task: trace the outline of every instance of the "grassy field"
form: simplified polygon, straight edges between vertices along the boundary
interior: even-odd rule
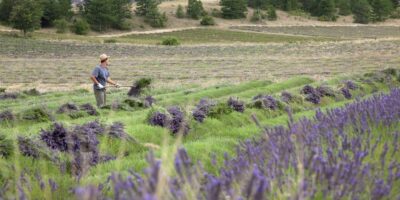
[[[399,82],[363,82],[369,77],[357,76],[350,77],[338,77],[325,82],[319,82],[306,77],[292,78],[282,82],[260,81],[254,81],[240,84],[203,88],[194,87],[188,88],[181,88],[170,91],[162,90],[154,90],[149,93],[154,95],[157,102],[153,109],[162,109],[174,105],[179,105],[185,112],[191,127],[190,134],[179,141],[166,129],[149,125],[146,120],[151,109],[141,109],[135,108],[129,111],[113,110],[100,110],[100,116],[87,116],[77,119],[72,119],[65,114],[59,114],[55,112],[59,106],[65,103],[72,102],[77,105],[85,103],[94,103],[93,94],[83,91],[72,91],[67,93],[53,92],[43,94],[39,96],[28,96],[14,100],[0,100],[0,111],[10,110],[18,116],[18,120],[10,123],[1,123],[1,133],[6,134],[8,138],[16,140],[17,136],[25,136],[36,139],[41,129],[48,129],[53,122],[39,122],[20,120],[25,110],[37,107],[44,107],[54,116],[53,120],[63,124],[68,127],[85,123],[96,119],[103,124],[110,124],[117,121],[125,124],[125,131],[140,143],[134,144],[104,136],[100,138],[100,153],[118,156],[116,160],[97,165],[91,168],[80,179],[79,184],[75,181],[73,176],[57,171],[57,165],[44,159],[38,160],[22,156],[15,156],[10,162],[21,166],[19,170],[31,173],[39,172],[42,176],[53,179],[59,184],[56,192],[49,194],[40,194],[40,188],[34,187],[30,193],[30,197],[51,198],[55,195],[65,193],[71,186],[101,183],[114,171],[122,172],[132,169],[139,172],[146,166],[145,156],[149,148],[144,144],[151,144],[155,146],[161,146],[162,150],[156,150],[156,155],[161,156],[163,151],[178,146],[182,146],[186,148],[191,158],[195,161],[203,161],[205,169],[213,173],[217,173],[216,166],[212,165],[210,155],[214,154],[221,155],[226,152],[230,155],[234,155],[236,145],[241,141],[258,135],[260,131],[259,127],[251,120],[251,115],[256,115],[262,125],[268,126],[285,125],[288,119],[283,108],[276,110],[261,110],[254,108],[249,108],[243,113],[235,112],[215,118],[207,118],[205,122],[199,123],[193,120],[190,116],[195,104],[202,98],[206,97],[225,103],[230,96],[236,96],[247,102],[251,102],[252,97],[261,94],[269,94],[280,100],[281,91],[286,91],[303,98],[299,92],[303,86],[309,84],[314,86],[325,85],[337,90],[343,86],[344,80],[353,79],[360,89],[352,91],[353,95],[352,99],[369,97],[374,91],[387,92],[390,87],[399,86]],[[319,108],[323,109],[341,106],[351,101],[346,99],[338,93],[337,98],[323,97],[319,106],[303,100],[298,103],[284,104],[294,111],[296,119],[306,116],[311,117],[314,113],[314,109]],[[121,102],[127,98],[125,91],[110,91],[108,98],[110,102]],[[34,181],[34,174],[27,179]]]
[[[341,74],[349,74],[363,72],[390,67],[398,67],[400,61],[398,55],[400,41],[395,39],[382,41],[369,40],[363,41],[317,42],[250,44],[239,43],[235,44],[210,44],[184,45],[175,47],[144,45],[83,43],[76,41],[48,41],[36,39],[24,39],[9,37],[0,37],[1,46],[0,53],[0,83],[11,90],[29,89],[34,87],[42,91],[57,90],[67,90],[81,88],[91,88],[87,76],[97,63],[97,55],[105,52],[111,56],[111,63],[110,70],[113,78],[124,85],[130,85],[134,79],[142,77],[152,77],[155,81],[154,87],[173,87],[177,85],[191,86],[198,85],[203,86],[230,83],[238,83],[253,80],[282,80],[300,75],[307,75],[317,79],[322,80]]]
[[[231,27],[231,29],[236,30],[245,30],[259,32],[268,33],[285,34],[303,36],[314,36],[332,38],[352,39],[369,38],[374,38],[372,39],[381,38],[400,38],[400,27],[396,26],[297,26],[279,27],[257,26],[238,26],[236,27]]]

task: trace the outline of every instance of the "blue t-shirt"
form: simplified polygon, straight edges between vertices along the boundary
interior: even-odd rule
[[[106,86],[107,80],[108,79],[110,75],[108,69],[100,66],[99,65],[95,67],[92,73],[92,76],[94,76],[98,82],[104,86]],[[100,90],[99,89],[101,88],[98,88],[97,84],[94,84],[94,89]]]

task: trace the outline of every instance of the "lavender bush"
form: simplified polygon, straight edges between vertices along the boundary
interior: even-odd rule
[[[65,103],[67,104],[63,104],[62,107],[61,105],[57,111],[57,113],[61,114],[62,113],[67,113],[77,111],[79,111],[79,109],[75,104],[71,103]]]
[[[14,115],[10,110],[5,110],[7,111],[0,112],[0,122],[10,122],[15,120],[15,116]]]
[[[204,120],[207,116],[213,107],[216,106],[216,102],[213,101],[209,99],[201,99],[198,104],[197,104],[195,109],[194,109],[192,114],[194,119],[199,122],[203,122]]]
[[[277,100],[273,97],[269,95],[258,95],[254,97],[253,98],[253,103],[254,107],[258,108],[263,109],[277,110],[278,108],[278,104],[279,104]]]
[[[243,113],[245,109],[245,105],[243,101],[241,101],[237,98],[229,97],[231,98],[229,98],[227,103],[229,107],[230,107],[234,110],[238,112],[239,112]]]
[[[377,95],[369,99],[349,104],[342,108],[329,109],[325,112],[317,111],[313,120],[305,118],[295,122],[289,111],[289,124],[288,128],[280,126],[272,128],[265,128],[261,137],[241,142],[237,149],[237,155],[231,158],[225,154],[223,164],[219,169],[219,175],[209,174],[198,164],[192,162],[184,149],[179,149],[175,159],[176,176],[165,176],[161,161],[154,158],[150,152],[148,159],[149,166],[142,176],[132,172],[126,177],[120,174],[113,173],[106,184],[112,187],[113,199],[218,199],[399,199],[398,187],[400,183],[399,142],[400,90],[396,89],[387,95]],[[89,186],[85,188],[79,188],[75,190],[78,198],[89,194],[100,198],[107,193],[107,186],[103,192],[100,187]]]

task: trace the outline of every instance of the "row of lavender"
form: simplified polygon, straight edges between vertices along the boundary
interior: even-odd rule
[[[310,198],[331,199],[400,199],[400,156],[399,149],[400,89],[394,89],[388,95],[381,94],[366,100],[355,102],[344,107],[329,110],[325,113],[317,111],[314,119],[304,118],[295,123],[291,118],[288,128],[278,127],[264,130],[261,138],[246,141],[237,146],[237,156],[230,158],[226,154],[218,175],[210,174],[203,170],[200,163],[192,162],[184,149],[179,149],[175,159],[176,176],[166,176],[161,162],[150,153],[148,157],[149,166],[144,172],[144,177],[133,172],[126,177],[114,172],[104,185],[75,188],[76,198],[81,199],[88,197],[102,199],[113,195],[113,199],[254,199],[282,198],[295,199],[306,199]]]

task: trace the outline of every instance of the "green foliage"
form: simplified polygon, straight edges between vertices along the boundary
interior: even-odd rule
[[[368,2],[367,0],[354,0],[352,8],[352,11],[354,15],[353,18],[354,18],[354,22],[357,23],[367,24],[370,22],[372,13],[372,8]]]
[[[222,14],[220,10],[215,8],[214,7],[211,11],[211,16],[220,18],[221,16],[222,18]]]
[[[204,9],[201,1],[199,0],[188,0],[187,14],[187,16],[188,16],[193,19],[200,19],[200,17],[204,15]]]
[[[396,9],[392,11],[391,16],[391,18],[400,19],[400,7],[397,7]]]
[[[90,30],[90,26],[86,20],[82,19],[76,19],[73,23],[72,28],[71,26],[72,32],[74,32],[76,34],[80,35],[84,35],[88,34],[89,30]]]
[[[162,45],[171,46],[176,46],[180,44],[179,40],[178,39],[173,37],[168,37],[170,38],[167,38],[162,41]]]
[[[5,135],[1,134],[0,135],[0,157],[8,158],[13,155],[14,149],[13,141],[11,139],[7,139]]]
[[[118,41],[115,39],[108,39],[104,40],[104,43],[115,43]]]
[[[93,30],[100,31],[105,31],[109,29],[109,28],[126,29],[126,24],[124,24],[126,19],[131,17],[131,13],[130,8],[131,3],[130,0],[88,0],[84,2],[81,12],[90,25]]]
[[[284,0],[284,9],[287,11],[297,10],[299,8],[299,4],[298,0]]]
[[[201,25],[206,26],[215,25],[215,21],[213,17],[211,16],[207,16],[209,15],[202,17],[202,19],[200,23]]]
[[[126,104],[133,108],[143,108],[145,106],[143,102],[144,101],[139,100],[141,99],[133,98],[128,98],[130,99],[125,99],[124,102]]]
[[[43,10],[43,15],[41,19],[41,26],[44,27],[49,27],[54,25],[55,20],[58,20],[63,18],[65,19],[69,19],[73,16],[71,0],[39,0],[42,2]]]
[[[137,0],[135,13],[139,16],[146,16],[148,13],[153,11],[154,10],[158,10],[157,6],[160,4],[160,1],[156,0]]]
[[[22,92],[25,94],[31,96],[39,96],[40,94],[40,92],[35,88],[27,90],[25,90]]]
[[[13,6],[10,18],[10,22],[13,28],[15,28],[20,30],[24,33],[24,37],[28,32],[32,32],[36,29],[40,28],[41,17],[43,13],[40,3],[35,0],[24,0],[22,1],[17,1],[15,5]]]
[[[273,21],[277,20],[278,17],[277,16],[276,10],[274,6],[269,6],[267,12],[267,19],[271,21]]]
[[[86,112],[82,111],[74,111],[76,112],[71,112],[67,115],[72,119],[75,119],[82,118],[86,116]]]
[[[68,31],[69,25],[68,21],[63,18],[64,19],[59,19],[54,21],[55,26],[57,30],[57,33],[66,33]]]
[[[219,103],[213,107],[212,107],[207,116],[214,118],[218,118],[222,116],[222,115],[226,115],[229,114],[233,112],[233,109],[225,103],[221,103],[223,102]]]
[[[17,1],[15,0],[3,0],[1,1],[0,2],[0,21],[2,21],[8,23],[11,15],[12,10]]]
[[[255,9],[251,18],[252,23],[253,22],[257,22],[262,20],[262,16],[263,14],[261,10],[260,9],[256,9],[256,11]]]
[[[165,27],[168,19],[165,12],[162,14],[157,10],[159,9],[155,9],[148,12],[145,17],[145,22],[147,22],[150,26],[155,27]]]
[[[393,5],[391,1],[389,0],[372,0],[371,3],[371,4],[373,11],[373,15],[372,20],[375,21],[383,21],[387,19],[390,15],[393,9]]]
[[[25,120],[40,122],[45,122],[50,121],[52,117],[48,110],[42,107],[35,107],[37,108],[32,108],[24,111],[22,114],[22,118]]]
[[[177,18],[184,18],[185,16],[184,9],[182,5],[178,5],[177,9],[175,14]]]
[[[221,7],[222,17],[228,19],[233,19],[246,18],[247,8],[247,4],[245,0],[221,0],[220,3]]]
[[[248,0],[248,6],[252,8],[264,9],[267,8],[270,3],[270,1],[268,0]]]
[[[0,93],[4,93],[6,90],[6,88],[0,88]]]
[[[324,21],[336,21],[336,10],[334,2],[334,0],[320,0],[319,4],[318,5],[317,16],[319,16],[319,20]]]
[[[339,15],[346,16],[351,14],[351,5],[349,0],[339,0],[338,5],[339,11]]]

